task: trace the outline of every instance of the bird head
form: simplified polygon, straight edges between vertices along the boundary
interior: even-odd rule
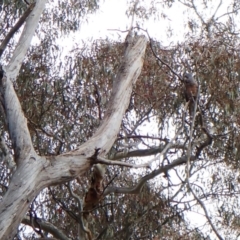
[[[183,75],[183,79],[184,83],[188,84],[189,83],[194,83],[195,82],[191,73],[189,73],[185,72]]]

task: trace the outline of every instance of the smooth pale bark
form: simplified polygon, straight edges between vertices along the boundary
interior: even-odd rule
[[[53,235],[56,239],[63,240],[72,240],[69,238],[61,231],[52,224],[41,219],[32,219],[32,220],[28,217],[27,217],[22,220],[22,223],[27,225],[30,226],[34,226],[36,228],[40,228],[45,231]],[[49,239],[48,237],[47,239]]]
[[[5,73],[6,77],[4,77],[0,85],[2,91],[4,102],[9,132],[12,142],[15,153],[15,160],[18,166],[24,158],[25,159],[27,155],[31,155],[33,158],[36,154],[33,148],[31,139],[29,131],[27,126],[27,122],[22,112],[21,106],[18,99],[16,94],[13,88],[12,82],[16,80],[18,74],[24,58],[30,45],[32,39],[38,24],[41,15],[43,11],[45,6],[46,0],[38,0],[34,8],[26,20],[26,22],[20,38],[16,47],[13,53],[11,60],[5,69]]]
[[[17,22],[11,29],[8,33],[3,41],[1,42],[0,47],[0,57],[1,57],[9,42],[14,35],[21,27],[25,22],[27,18],[32,11],[35,5],[35,3],[31,4],[30,4],[26,11],[24,13],[19,19]]]
[[[45,2],[46,4],[47,0],[37,0],[35,6],[33,10],[27,19],[22,33],[17,45],[13,53],[13,55],[9,64],[6,70],[7,78],[11,80],[11,81],[15,81],[18,74],[24,58],[30,45],[31,41],[36,29],[39,22],[40,17],[45,7]]]
[[[113,85],[112,93],[107,110],[101,125],[91,139],[73,151],[54,157],[42,157],[37,155],[32,146],[26,121],[12,85],[11,79],[11,74],[7,73],[3,80],[3,87],[7,119],[9,123],[9,129],[10,135],[14,144],[14,149],[17,154],[16,159],[18,167],[12,178],[8,190],[0,204],[0,239],[12,239],[18,227],[26,213],[29,205],[33,199],[44,187],[68,181],[78,176],[80,176],[88,170],[94,162],[92,157],[98,148],[99,150],[99,155],[104,156],[110,149],[116,138],[120,128],[121,122],[129,103],[133,85],[136,81],[141,71],[147,40],[145,36],[137,36],[128,39],[127,47],[118,73]]]

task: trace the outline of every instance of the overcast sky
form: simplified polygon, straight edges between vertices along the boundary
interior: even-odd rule
[[[123,33],[117,30],[125,31],[125,30],[129,29],[131,23],[131,19],[126,16],[127,7],[127,0],[123,1],[115,0],[106,0],[100,5],[100,9],[97,11],[98,12],[88,16],[87,23],[82,23],[80,32],[74,33],[70,36],[74,38],[74,42],[79,43],[83,40],[87,40],[103,38],[109,37],[108,38],[116,40],[120,38],[124,39],[127,33]],[[162,41],[168,46],[169,40],[166,35],[166,31],[171,25],[179,30],[173,32],[174,36],[172,37],[170,41],[176,40],[181,42],[183,39],[183,34],[184,22],[182,18],[183,13],[184,9],[180,4],[175,5],[170,9],[161,9],[161,5],[159,3],[159,12],[163,12],[168,15],[168,19],[161,19],[157,20],[152,18],[148,20],[141,24],[141,27],[149,32],[151,37],[158,39]],[[136,26],[136,19],[135,18],[134,26]],[[65,40],[66,46],[68,45]]]
[[[87,41],[90,45],[91,41],[101,38],[105,39],[105,38],[117,40],[122,39],[125,39],[126,34],[116,30],[126,31],[125,30],[129,29],[132,20],[125,15],[128,8],[127,4],[128,0],[100,0],[100,8],[95,14],[88,15],[87,22],[82,23],[80,31],[68,35],[68,40],[64,39],[64,41],[58,42],[63,48],[69,49],[69,46],[74,43],[79,46],[82,40]],[[166,47],[180,42],[180,43],[185,41],[184,36],[189,30],[186,26],[188,22],[188,18],[189,14],[196,17],[196,20],[198,20],[195,13],[190,9],[178,2],[174,2],[173,6],[169,9],[167,8],[162,8],[161,4],[156,5],[159,14],[164,13],[167,18],[161,18],[157,19],[153,17],[143,22],[141,19],[141,27],[149,32],[151,38],[156,39],[161,42],[162,45]],[[212,6],[207,9],[203,9],[201,5],[199,5],[199,1],[195,1],[198,6],[199,13],[203,16],[206,21],[210,18],[215,11],[219,2],[217,1],[212,1]],[[224,1],[222,6],[218,10],[217,16],[219,16],[226,13],[228,1]],[[170,36],[167,34],[169,29],[172,29],[172,35]],[[136,22],[140,19],[136,19],[132,26],[136,26]]]

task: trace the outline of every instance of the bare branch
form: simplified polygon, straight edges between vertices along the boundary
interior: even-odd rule
[[[48,136],[54,138],[58,140],[59,142],[64,143],[64,141],[58,136],[56,135],[58,134],[54,134],[50,132],[47,130],[46,130],[39,126],[35,123],[29,118],[27,118],[28,122],[32,124],[34,127],[36,131],[36,132],[41,131]]]
[[[149,174],[140,179],[138,183],[133,187],[120,187],[122,188],[114,187],[108,187],[105,191],[103,195],[105,196],[113,192],[115,193],[119,193],[136,194],[140,192],[142,187],[146,181],[152,179],[162,173],[166,173],[171,169],[177,166],[188,163],[187,162],[187,156],[183,156],[175,160],[171,163],[165,166],[158,168],[160,169],[155,170]],[[192,155],[191,160],[192,161],[196,160],[196,157]]]
[[[184,2],[181,0],[179,0],[179,2],[186,6],[190,8],[193,8],[191,7],[193,6],[188,3]]]
[[[204,133],[205,133],[207,137],[205,141],[203,142],[197,147],[196,156],[199,157],[203,149],[208,146],[212,144],[212,140],[213,138],[206,127],[204,126],[202,126],[202,129]]]
[[[220,0],[220,1],[214,13],[211,18],[213,20],[214,19],[216,14],[217,14],[217,12],[222,4],[222,0]]]
[[[119,152],[111,156],[111,160],[115,160],[120,159],[132,157],[141,157],[155,155],[162,152],[164,150],[165,146],[162,146],[161,144],[161,146],[148,149],[142,149],[130,151]],[[186,149],[185,145],[177,144],[172,143],[170,147],[169,145],[169,149],[173,148],[178,149]],[[167,145],[169,143],[168,141]]]
[[[159,159],[160,157],[165,155],[170,148],[174,146],[174,142],[181,133],[182,133],[184,125],[186,115],[185,112],[187,111],[184,111],[183,116],[183,121],[181,126],[177,131],[175,135],[172,139],[172,140],[167,143],[163,148],[153,149],[143,150],[139,150],[131,152],[131,153],[133,157],[133,152],[135,152],[135,157],[137,152],[140,155],[138,156],[143,156],[144,153],[150,155],[152,155],[160,152],[160,154],[159,154],[151,160],[144,164],[138,165],[131,164],[118,161],[114,161],[108,160],[101,158],[97,157],[97,160],[93,159],[95,163],[100,163],[112,165],[116,165],[130,167],[135,168],[150,167],[151,163]],[[186,109],[188,105],[188,103],[187,102],[185,108]],[[130,154],[126,155],[124,156],[130,157]],[[179,147],[179,145],[176,146]],[[116,157],[113,158],[116,159]]]
[[[189,184],[189,189],[190,189],[194,197],[199,204],[202,208],[204,211],[206,217],[208,221],[214,232],[218,238],[218,239],[223,240],[223,239],[218,232],[211,220],[210,215],[209,217],[208,212],[204,204],[201,199],[197,197],[197,196],[190,185]]]
[[[22,221],[23,224],[30,226],[32,226],[32,222],[34,225],[34,227],[38,228],[41,227],[41,229],[50,233],[56,238],[60,240],[70,240],[63,232],[52,224],[43,220],[38,218],[31,221],[29,217],[25,217]]]
[[[175,160],[171,163],[156,170],[140,179],[138,183],[133,187],[124,187],[120,188],[114,187],[108,187],[104,192],[104,196],[105,196],[113,192],[117,193],[121,193],[136,194],[140,192],[142,187],[146,181],[152,179],[162,173],[165,173],[167,176],[167,172],[171,169],[175,167],[180,165],[185,164],[189,161],[189,162],[194,161],[198,158],[198,154],[194,155],[196,156],[192,155],[190,156],[188,155],[181,157]],[[161,153],[162,154],[164,155],[167,150],[172,143],[182,131],[183,125],[184,127],[185,117],[185,113],[188,106],[187,102],[185,106],[185,112],[184,110],[182,125],[178,130],[171,142],[168,144],[166,146]],[[195,110],[194,117],[196,114],[196,108]],[[188,150],[188,154],[192,153]],[[152,161],[151,159],[150,164]],[[194,107],[197,108],[197,106]],[[149,164],[149,163],[150,162],[146,163]]]
[[[26,119],[22,111],[20,103],[13,86],[12,82],[4,76],[0,82],[0,95],[1,93],[4,100],[4,108],[8,123],[8,128],[9,134],[13,144],[13,148],[15,152],[15,160],[18,165],[31,151],[33,156],[35,152],[33,148],[32,142],[28,128]]]
[[[183,81],[181,76],[176,72],[175,71],[172,67],[158,56],[154,50],[153,44],[152,43],[153,41],[149,34],[147,30],[137,27],[139,29],[140,29],[146,33],[150,42],[150,47],[152,52],[156,59],[164,65],[168,67],[171,72],[179,78],[179,80]],[[115,29],[110,29],[108,30],[115,31],[125,32],[127,31],[123,31]]]
[[[170,71],[182,81],[182,77],[176,72],[175,71],[171,66],[160,58],[156,53],[153,48],[153,46],[152,42],[153,42],[148,32],[148,31],[145,30],[145,31],[147,34],[150,41],[150,47],[152,52],[156,59],[162,63],[164,65],[168,67]]]
[[[47,0],[37,0],[36,4],[35,6],[26,20],[26,22],[20,38],[16,47],[13,53],[13,55],[6,69],[7,78],[11,80],[11,81],[15,81],[18,74],[24,58],[29,47],[33,36],[37,27],[40,17],[43,11]]]
[[[198,202],[203,209],[205,213],[207,219],[213,230],[217,236],[220,240],[224,240],[223,239],[219,234],[212,222],[209,216],[205,206],[203,202],[197,196],[193,190],[189,180],[190,170],[190,166],[192,147],[192,139],[194,127],[194,125],[196,117],[197,114],[196,114],[200,92],[200,85],[198,88],[198,92],[196,100],[194,102],[194,110],[193,117],[190,128],[189,145],[188,143],[187,157],[186,174],[186,178],[187,186],[192,193],[197,202]],[[202,149],[210,144],[211,144],[212,137],[211,136],[204,125],[202,117],[201,112],[200,113],[199,112],[201,118],[202,122],[201,121],[203,131],[205,132],[208,137],[207,141],[201,144],[201,146],[198,150],[196,154],[196,158],[199,156]],[[201,109],[198,110],[201,111]]]
[[[233,14],[238,12],[240,9],[240,7],[239,7],[234,10],[230,12],[225,13],[221,15],[215,19],[217,21],[221,18],[227,15]]]
[[[199,18],[201,20],[202,24],[206,25],[207,24],[204,20],[201,15],[198,11],[196,6],[194,2],[194,0],[191,0],[192,6],[192,7]]]
[[[164,139],[159,137],[150,136],[146,135],[127,135],[129,136],[119,137],[118,136],[117,141],[119,140],[123,140],[127,138],[128,139],[132,138],[133,139],[139,139],[143,138],[157,140],[166,142],[167,140],[168,139]]]
[[[116,77],[113,81],[113,85],[112,94],[109,101],[108,106],[103,119],[102,123],[92,138],[80,147],[79,148],[84,149],[88,145],[92,146],[92,151],[90,157],[95,153],[95,149],[100,149],[100,154],[105,155],[109,151],[115,140],[122,122],[122,117],[125,113],[126,109],[129,105],[130,97],[132,92],[132,88],[136,81],[141,71],[143,63],[143,57],[145,53],[146,46],[147,40],[144,35],[130,38],[125,53],[123,60]],[[79,154],[78,148],[75,151],[70,153],[75,155]],[[69,154],[64,154],[65,157]],[[112,126],[111,128],[108,126]]]
[[[99,164],[114,165],[123,166],[133,168],[148,168],[150,167],[149,163],[141,164],[137,165],[124,162],[120,161],[113,160],[109,160],[101,157],[97,157],[97,158],[92,160],[94,164],[101,163]]]
[[[36,158],[27,124],[26,119],[22,111],[20,102],[14,90],[11,80],[15,81],[20,68],[35,31],[42,12],[44,8],[46,0],[42,1],[38,0],[35,6],[26,20],[26,23],[18,43],[13,53],[13,55],[8,65],[5,70],[5,74],[0,81],[0,91],[1,97],[4,101],[4,108],[6,116],[8,123],[8,128],[11,139],[13,143],[13,147],[15,152],[15,160],[18,165],[30,154],[34,158]]]

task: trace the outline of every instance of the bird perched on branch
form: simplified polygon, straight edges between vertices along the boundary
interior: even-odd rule
[[[189,114],[192,119],[194,113],[194,109],[195,101],[197,100],[198,90],[198,84],[196,80],[193,77],[191,73],[184,73],[183,78],[183,79],[185,86],[185,93],[186,101],[189,102]]]

